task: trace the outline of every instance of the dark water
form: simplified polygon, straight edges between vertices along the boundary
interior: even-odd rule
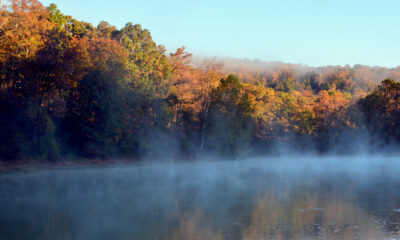
[[[291,158],[270,159],[272,158],[234,161],[184,163],[152,163],[139,165],[98,168],[46,170],[27,173],[19,173],[0,176],[0,239],[135,239],[142,240],[165,239],[188,240],[221,239],[400,239],[400,163],[396,157],[320,158]]]

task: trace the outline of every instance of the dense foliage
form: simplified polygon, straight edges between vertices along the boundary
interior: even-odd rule
[[[241,156],[254,153],[275,153],[283,147],[298,151],[338,152],[345,153],[354,151],[354,141],[364,139],[368,145],[373,142],[378,146],[396,145],[400,140],[400,84],[390,79],[386,80],[377,88],[375,79],[366,80],[375,69],[363,66],[308,69],[301,71],[295,66],[268,68],[264,72],[230,68],[210,59],[203,60],[196,68],[191,62],[191,56],[183,47],[168,55],[164,47],[154,42],[148,30],[142,29],[140,25],[129,23],[120,30],[104,21],[95,26],[65,15],[53,4],[46,8],[37,0],[12,0],[0,7],[0,158],[4,160],[25,159],[56,160],[61,159],[125,157],[123,158],[194,156],[198,154],[219,154],[227,156]],[[400,71],[392,69],[390,74],[395,78],[400,75]]]

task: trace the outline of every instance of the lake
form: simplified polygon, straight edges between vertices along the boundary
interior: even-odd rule
[[[106,167],[63,168],[28,172],[19,172],[0,175],[0,239],[133,239],[148,240],[159,239],[192,240],[215,239],[249,240],[258,239],[400,239],[400,162],[398,157],[379,156],[335,157],[270,157],[231,161],[163,162],[148,162],[137,164]]]

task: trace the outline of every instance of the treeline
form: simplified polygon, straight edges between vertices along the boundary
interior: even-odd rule
[[[329,90],[335,83],[335,87],[340,90],[350,92],[354,95],[363,96],[372,91],[381,83],[382,79],[390,78],[394,80],[400,80],[400,66],[393,68],[388,68],[375,66],[373,67],[363,65],[345,66],[334,66],[312,67],[306,65],[296,64],[289,64],[281,62],[266,62],[255,59],[256,60],[226,58],[215,58],[224,64],[222,72],[228,74],[233,74],[239,77],[242,81],[254,84],[260,84],[284,90],[279,84],[282,80],[287,82],[290,89],[301,91],[304,90],[311,90],[315,92],[322,90]],[[205,58],[197,56],[192,60],[198,67]]]
[[[316,73],[310,73],[308,78],[300,81],[292,71],[284,70],[272,76],[254,80],[227,74],[220,63],[207,59],[195,68],[191,62],[191,54],[186,52],[184,46],[167,55],[166,49],[153,41],[149,32],[137,24],[128,23],[120,30],[104,21],[94,26],[61,13],[53,3],[47,9],[38,0],[12,0],[0,7],[0,158],[4,160],[27,159],[51,160],[85,158],[112,158],[117,157],[137,159],[145,157],[188,157],[200,154],[216,154],[226,156],[241,156],[258,153],[275,153],[281,147],[298,151],[337,152],[346,153],[353,152],[356,141],[371,136],[367,143],[379,147],[390,145],[395,146],[400,140],[400,84],[392,80],[386,80],[370,94],[357,94],[359,86],[346,76],[333,75],[329,78],[322,78]]]

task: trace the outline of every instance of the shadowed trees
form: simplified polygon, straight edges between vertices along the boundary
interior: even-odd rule
[[[359,101],[360,110],[364,113],[367,129],[372,133],[372,137],[380,139],[383,138],[385,144],[392,142],[400,142],[400,83],[389,79],[385,79],[378,88],[378,89]]]
[[[248,94],[244,91],[243,86],[235,76],[230,75],[225,79],[221,79],[219,86],[211,92],[210,125],[207,135],[207,145],[208,149],[230,155],[236,155],[247,149],[252,137],[252,120],[250,115],[253,111],[253,108],[250,103]]]

